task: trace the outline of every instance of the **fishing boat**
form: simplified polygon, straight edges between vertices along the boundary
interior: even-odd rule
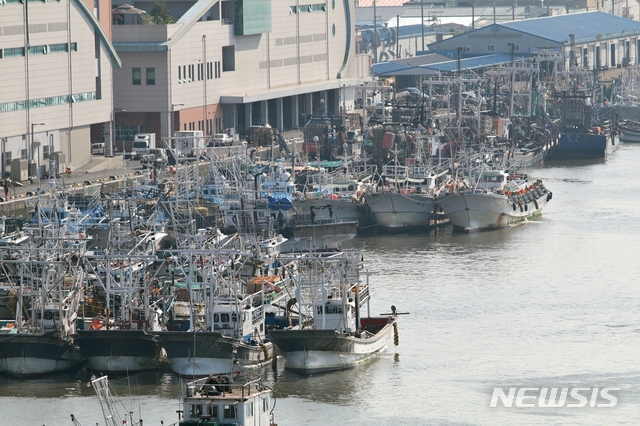
[[[212,258],[204,260],[199,268],[199,273],[205,273],[201,278],[190,271],[181,282],[183,287],[179,288],[180,282],[176,283],[176,296],[172,303],[171,310],[170,329],[166,331],[155,332],[159,343],[164,350],[174,372],[180,376],[191,377],[202,377],[214,372],[218,374],[229,374],[232,370],[239,371],[260,366],[275,355],[273,345],[265,339],[265,305],[276,303],[274,293],[287,294],[287,284],[282,281],[280,285],[268,279],[268,286],[255,279],[249,282],[240,276],[246,268],[246,263],[239,254],[233,264],[229,264],[226,268]],[[275,249],[280,242],[273,241]]]
[[[220,376],[211,374],[207,377],[197,380],[185,382],[180,401],[181,409],[177,410],[179,420],[167,426],[220,426],[224,425],[245,426],[277,426],[274,421],[275,396],[270,388],[264,385],[260,379],[236,383],[232,376]],[[128,424],[135,426],[143,426],[143,419],[135,420],[133,412],[120,413],[121,406],[116,399],[107,375],[98,378],[92,376],[90,383],[99,399],[106,426],[114,426]],[[80,425],[75,416],[71,414],[71,419],[76,425]]]
[[[620,133],[619,138],[620,141],[630,143],[636,143],[640,142],[640,123],[636,121],[626,121],[620,124],[619,129]]]
[[[44,252],[35,249],[29,260],[3,259],[5,274],[10,269],[8,265],[15,267],[16,275],[22,279],[22,285],[13,285],[15,302],[15,320],[0,322],[0,372],[19,377],[30,377],[70,370],[82,361],[78,349],[74,344],[71,337],[75,330],[76,321],[82,289],[83,273],[79,267],[70,267],[66,262],[43,258]]]
[[[303,256],[304,262],[309,265],[304,274],[306,282],[299,282],[295,304],[289,306],[291,312],[298,312],[297,319],[289,318],[284,323],[286,327],[270,329],[269,334],[285,361],[285,369],[303,375],[349,369],[385,350],[395,333],[397,345],[397,315],[394,306],[391,313],[373,318],[369,313],[369,302],[370,298],[368,278],[363,283],[359,278],[360,253],[340,253],[330,256]],[[361,309],[366,303],[368,315],[361,315]]]
[[[368,208],[378,229],[384,232],[393,233],[428,229],[442,223],[443,218],[435,201],[437,196],[444,188],[443,183],[450,172],[447,162],[439,165],[437,169],[430,167],[424,160],[420,148],[416,157],[407,159],[404,165],[399,163],[397,156],[400,151],[394,150],[389,151],[394,154],[394,160],[383,167],[382,172],[384,183],[377,191],[366,192],[363,197]],[[418,145],[422,146],[421,138]]]
[[[522,222],[530,218],[540,215],[544,206],[551,200],[552,194],[539,179],[531,185],[524,175],[514,174],[510,175],[502,170],[483,170],[479,177],[466,180],[457,187],[450,185],[450,192],[438,199],[438,204],[453,226],[454,230],[466,232],[479,231],[504,228],[516,223]]]

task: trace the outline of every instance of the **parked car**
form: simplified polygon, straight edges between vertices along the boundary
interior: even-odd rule
[[[91,145],[91,154],[94,155],[104,155],[105,153],[105,144],[103,143],[95,143]]]
[[[217,133],[219,134],[214,134],[212,140],[211,138],[210,145],[213,146],[229,146],[233,145],[233,138],[227,134],[225,133]]]

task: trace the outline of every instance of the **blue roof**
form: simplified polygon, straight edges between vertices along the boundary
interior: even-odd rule
[[[463,59],[460,60],[461,71],[491,66],[508,63],[511,61],[511,54],[493,54],[489,55]],[[421,68],[425,68],[431,70],[443,72],[452,72],[457,70],[457,60],[448,61],[421,66]],[[523,55],[514,55],[514,60],[520,60],[526,57]]]
[[[387,74],[391,74],[396,71],[405,70],[403,69],[409,68],[405,65],[392,62],[380,62],[372,65],[372,70],[375,75]]]
[[[640,34],[640,22],[624,18],[600,11],[590,11],[549,17],[533,18],[503,23],[497,25],[557,42],[569,41],[570,34],[574,34],[577,42],[624,35]]]

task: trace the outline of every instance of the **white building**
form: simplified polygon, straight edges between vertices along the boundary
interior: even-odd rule
[[[89,161],[91,141],[102,141],[104,131],[108,131],[112,110],[112,68],[120,66],[118,57],[109,41],[111,20],[110,0],[86,1],[76,0],[39,1],[1,0],[0,5],[0,73],[4,76],[0,81],[0,140],[2,152],[1,170],[3,175],[10,173],[11,160],[23,158],[32,160],[31,175],[35,175],[37,164],[41,173],[46,170],[51,152],[60,152],[61,167],[74,167]]]
[[[353,91],[348,88],[355,85],[359,77],[369,76],[368,55],[356,56],[354,44],[354,6],[349,0],[313,0],[305,4],[288,0],[241,0],[229,1],[207,0],[169,0],[164,3],[177,21],[168,25],[113,25],[114,45],[123,63],[122,69],[114,71],[114,103],[116,114],[116,144],[129,141],[136,132],[155,132],[158,138],[171,136],[175,130],[202,130],[207,135],[223,131],[244,134],[250,126],[268,124],[281,130],[289,130],[303,125],[300,114],[318,112],[323,98],[328,115],[353,107]],[[154,2],[134,1],[135,8],[151,12]]]

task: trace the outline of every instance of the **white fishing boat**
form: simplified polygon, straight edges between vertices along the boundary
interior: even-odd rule
[[[451,192],[439,198],[437,202],[455,230],[466,232],[489,230],[507,227],[534,217],[540,215],[544,206],[551,200],[552,194],[539,180],[531,184],[523,175],[512,175],[500,170],[483,170],[478,178],[471,178],[458,186],[450,185]]]
[[[304,256],[303,260],[308,267],[302,275],[306,277],[304,282],[299,283],[296,299],[297,305],[290,305],[290,312],[299,312],[296,319],[289,319],[291,325],[281,329],[270,330],[269,334],[285,361],[285,369],[305,375],[347,369],[367,360],[386,349],[393,335],[397,336],[397,315],[393,306],[392,313],[373,318],[369,313],[364,317],[359,310],[366,304],[368,309],[369,296],[368,273],[366,282],[361,282],[358,275],[361,254],[353,252],[348,254],[341,253],[330,256]]]
[[[283,277],[278,271],[268,267],[264,280],[258,279],[245,280],[242,275],[253,262],[253,258],[235,251],[225,251],[215,254],[209,251],[209,257],[183,268],[184,278],[175,283],[176,291],[170,310],[169,331],[154,332],[171,365],[171,369],[178,375],[188,377],[202,377],[214,372],[218,374],[228,374],[233,370],[240,371],[261,366],[275,355],[273,345],[265,339],[265,313],[267,306],[275,303],[289,291],[290,277]],[[270,248],[276,251],[284,239],[275,239]],[[282,276],[279,282],[269,278],[277,275]],[[220,261],[224,256],[226,263]],[[229,257],[236,259],[229,262]]]
[[[274,422],[275,397],[272,390],[263,384],[261,379],[235,383],[232,376],[218,376],[213,374],[198,380],[186,382],[180,398],[180,408],[178,412],[178,421],[173,423],[167,423],[168,426],[277,426]],[[90,383],[99,399],[106,426],[115,426],[130,424],[134,426],[142,426],[141,413],[137,413],[138,420],[134,420],[134,411],[121,413],[122,403],[116,396],[110,384],[107,376],[98,377],[92,376]],[[74,424],[79,425],[78,419],[71,415],[71,419]]]

